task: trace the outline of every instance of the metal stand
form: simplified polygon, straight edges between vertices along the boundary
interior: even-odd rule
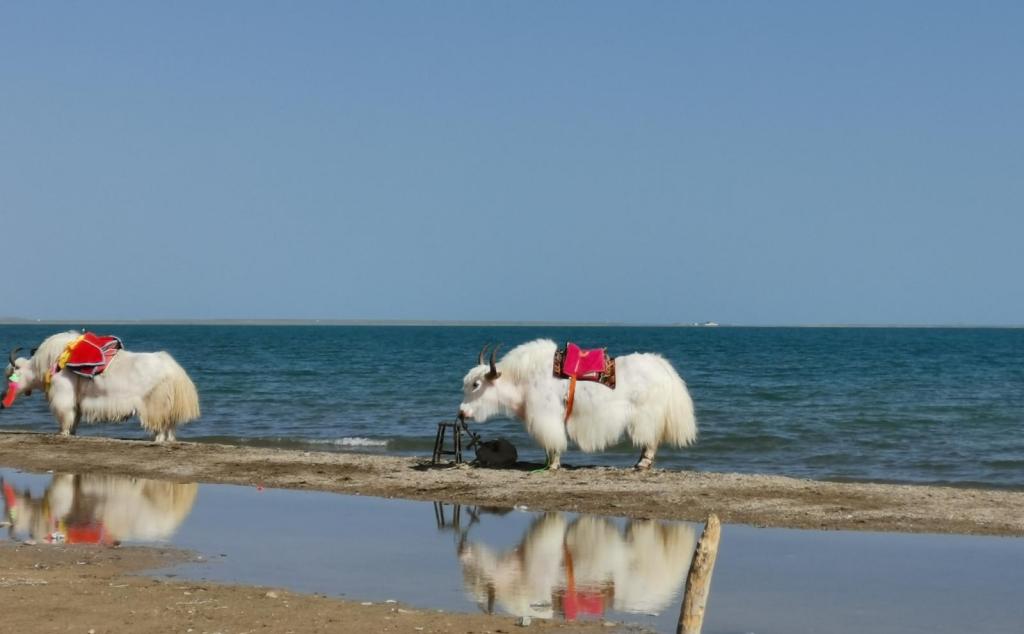
[[[463,432],[471,438],[467,446],[474,447],[481,441],[478,435],[470,431],[463,420],[458,419],[453,421],[445,421],[438,423],[438,426],[432,458],[432,463],[436,464],[441,461],[442,456],[453,455],[455,464],[460,464],[464,462],[462,454],[463,444]],[[446,448],[446,440],[449,430],[451,431],[451,449]]]

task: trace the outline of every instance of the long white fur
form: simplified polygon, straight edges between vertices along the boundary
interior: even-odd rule
[[[561,513],[547,513],[534,521],[518,548],[498,554],[484,544],[473,542],[460,545],[459,557],[462,568],[465,588],[480,604],[496,602],[505,612],[519,616],[553,618],[552,596],[562,583],[562,571],[564,538],[567,522]]]
[[[549,513],[537,518],[517,547],[498,553],[481,542],[468,542],[460,546],[459,553],[465,587],[468,593],[481,603],[493,593],[495,603],[508,613],[518,616],[552,617],[556,596],[569,587],[568,564],[564,554],[570,554],[575,588],[588,592],[611,590],[616,611],[635,613],[657,613],[666,608],[678,594],[690,565],[696,542],[695,530],[689,524],[651,520],[629,520],[623,531],[611,520],[594,516],[581,516],[570,524],[562,513]]]
[[[71,435],[79,422],[121,422],[137,416],[143,428],[152,433],[157,441],[175,440],[176,426],[195,420],[201,413],[196,388],[184,369],[166,352],[139,353],[121,349],[103,373],[93,378],[82,377],[65,368],[53,376],[47,396],[51,410],[59,422],[61,435]],[[44,388],[45,376],[69,343],[81,335],[75,330],[52,335],[43,341],[30,359],[16,359],[15,366],[22,378],[19,393],[25,393]]]
[[[41,498],[34,499],[27,491],[18,495],[19,510],[11,527],[11,534],[26,534],[29,538],[42,541],[59,521],[74,516],[78,519],[92,518],[101,523],[113,539],[156,541],[168,539],[191,511],[198,489],[195,483],[175,483],[113,476],[56,474]]]
[[[570,438],[585,452],[600,451],[619,440],[625,432],[635,445],[644,449],[638,467],[649,467],[658,446],[663,442],[678,447],[688,446],[696,440],[697,432],[693,403],[685,383],[667,360],[657,354],[637,353],[616,357],[616,386],[614,390],[597,383],[582,381],[577,382],[573,412],[566,425],[564,419],[568,380],[554,377],[552,373],[553,356],[558,346],[551,340],[539,339],[513,348],[495,365],[501,376],[493,381],[487,380],[488,364],[479,365],[470,370],[464,380],[464,398],[459,412],[468,419],[482,422],[497,416],[515,417],[524,421],[527,431],[547,453],[550,467],[559,467],[559,455],[565,451]]]

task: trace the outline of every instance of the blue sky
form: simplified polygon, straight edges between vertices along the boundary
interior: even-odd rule
[[[79,2],[0,5],[0,209],[6,277],[0,315],[49,319],[266,318],[535,320],[644,322],[1024,324],[1024,80],[1024,3],[508,2]]]

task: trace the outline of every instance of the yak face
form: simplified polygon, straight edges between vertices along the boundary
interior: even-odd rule
[[[4,377],[3,394],[0,403],[0,409],[10,407],[13,403],[16,397],[22,394],[30,395],[34,381],[34,373],[29,360],[21,357],[14,358],[19,348],[15,348],[9,355],[9,364],[5,367]]]
[[[502,389],[504,383],[500,381],[502,373],[497,370],[495,361],[498,345],[493,349],[488,363],[483,362],[487,346],[483,347],[478,358],[478,365],[469,371],[463,381],[463,400],[459,409],[460,418],[482,422],[506,412],[510,408],[507,402],[507,396]]]
[[[495,386],[500,377],[488,378],[489,368],[485,364],[472,368],[463,380],[463,400],[459,409],[459,416],[465,419],[482,422],[500,414],[502,410],[499,391]]]

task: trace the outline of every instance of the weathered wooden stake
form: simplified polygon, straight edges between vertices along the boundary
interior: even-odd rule
[[[712,575],[717,556],[720,539],[721,529],[719,518],[713,512],[709,516],[693,557],[686,584],[676,634],[700,634],[706,609]]]

